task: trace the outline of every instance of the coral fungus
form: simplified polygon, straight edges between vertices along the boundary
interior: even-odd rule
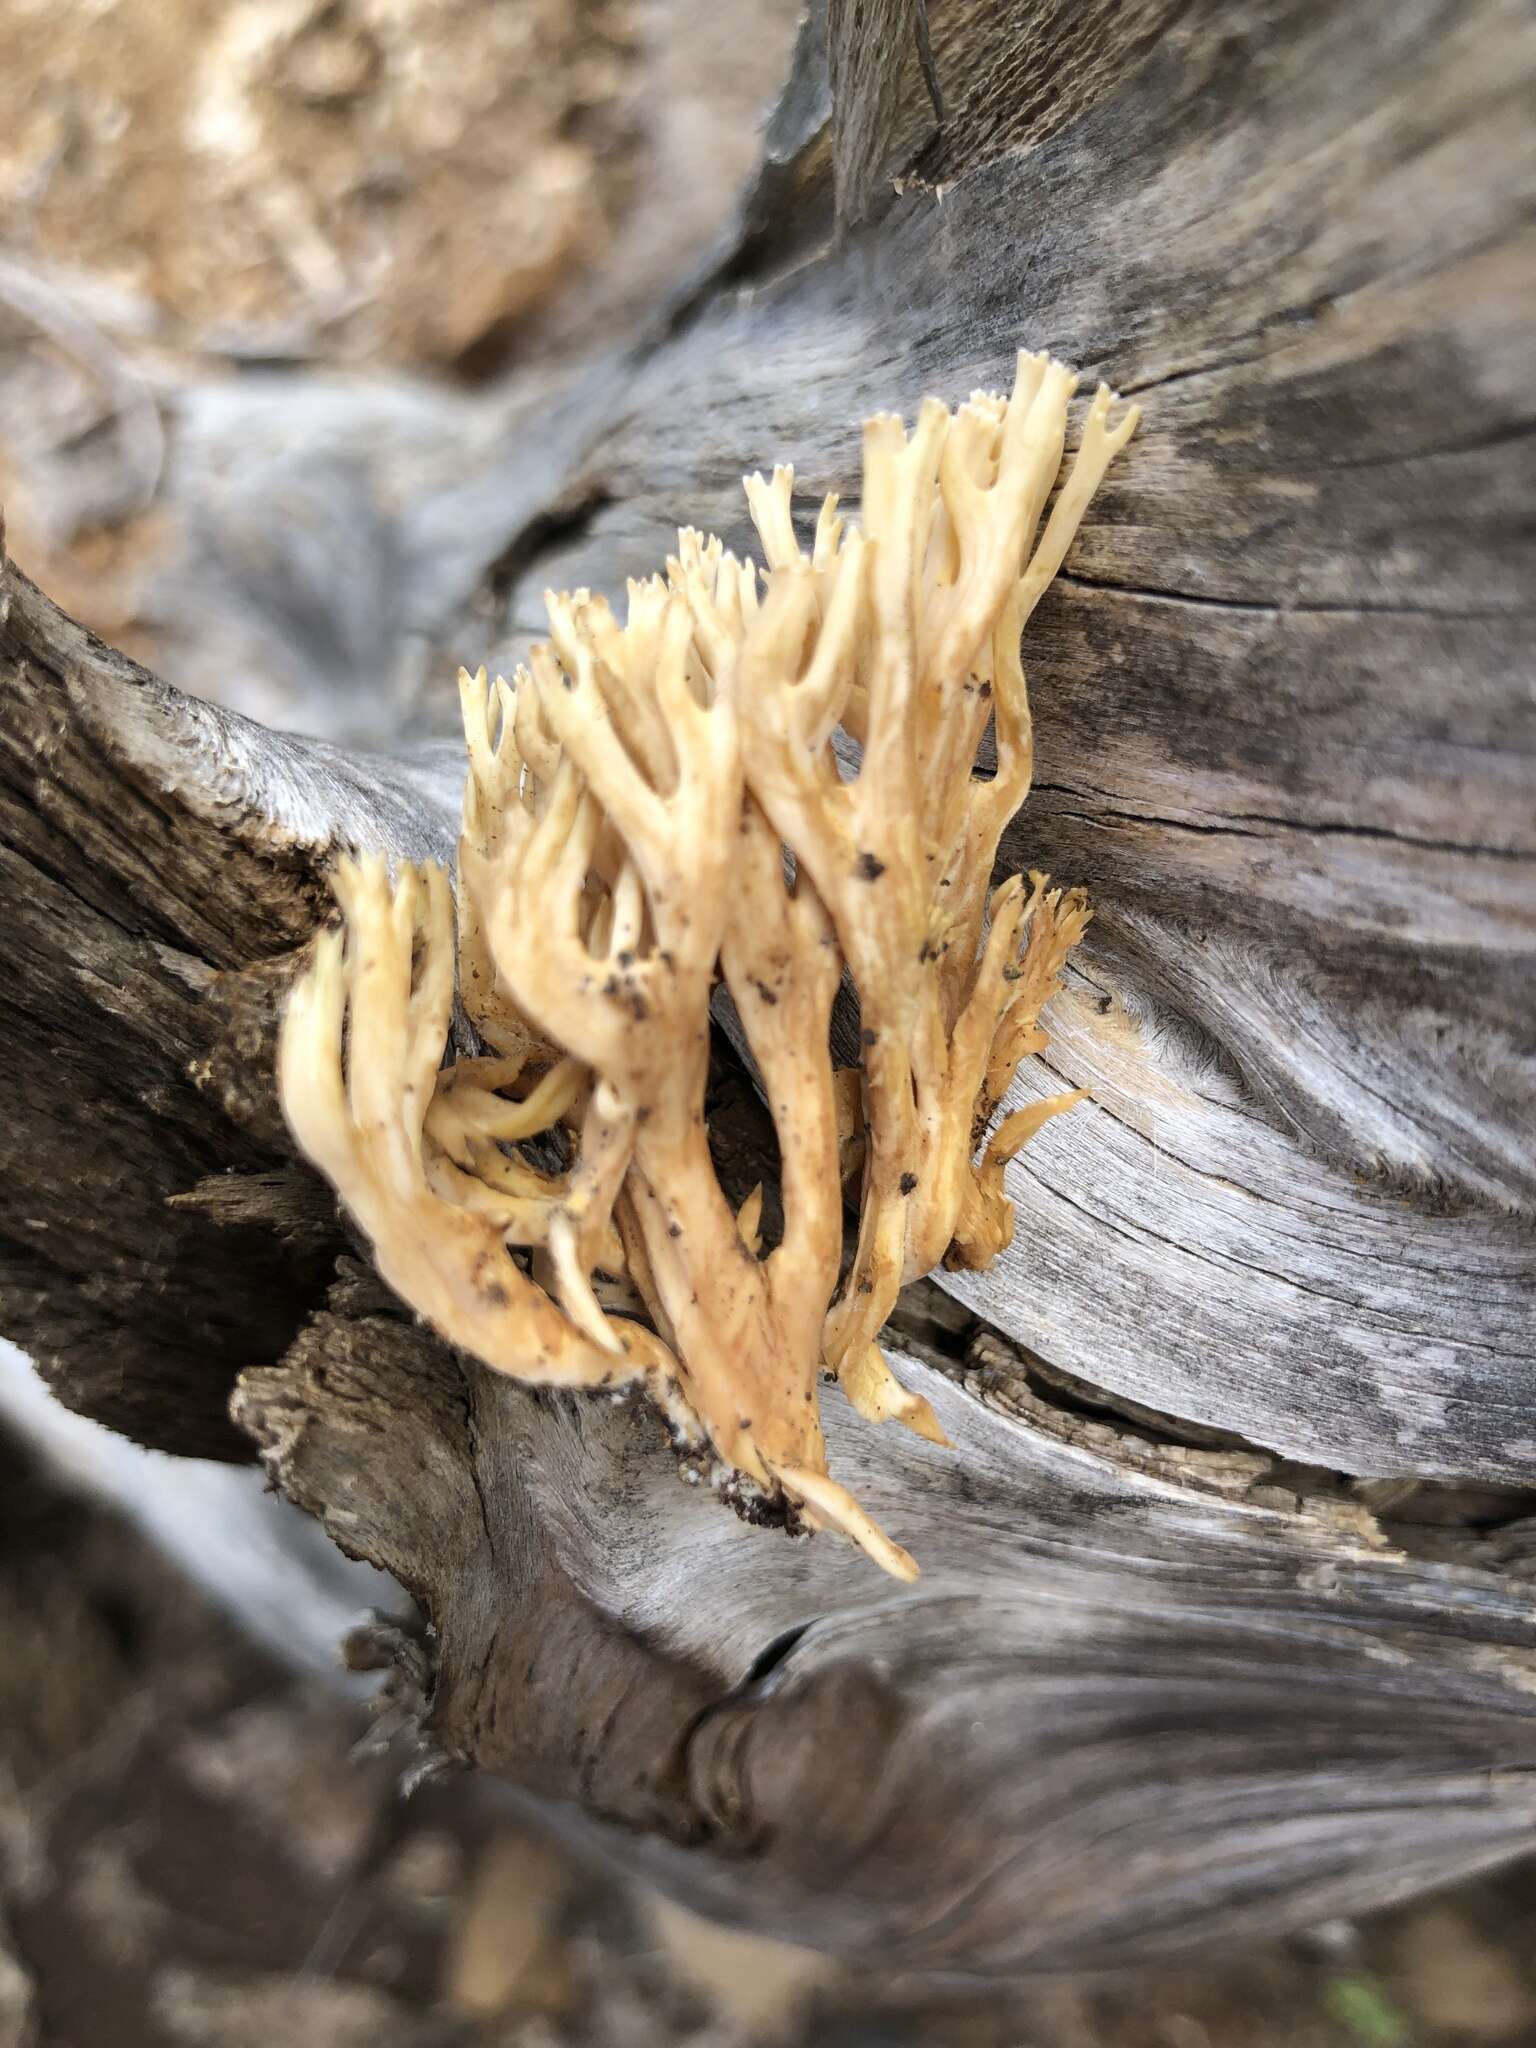
[[[1074,377],[1044,356],[1021,355],[1012,395],[922,405],[911,435],[890,415],[866,423],[861,533],[823,505],[809,552],[795,535],[790,470],[746,483],[766,570],[686,530],[665,576],[630,585],[624,621],[588,592],[548,597],[549,637],[511,684],[461,677],[469,760],[459,861],[457,927],[444,873],[366,856],[336,874],[344,929],[325,933],[287,1008],[280,1053],[280,1091],[296,1140],[357,1217],[386,1280],[447,1338],[490,1367],[531,1383],[604,1388],[644,1378],[679,1432],[808,1526],[840,1529],[898,1577],[916,1567],[827,1472],[817,1374],[835,1373],[857,1411],[944,1440],[929,1405],[896,1383],[877,1340],[902,1285],[940,1263],[985,1265],[1011,1238],[1002,1166],[1069,1094],[1018,1110],[981,1143],[1023,1057],[1045,1044],[1038,1017],[1090,915],[1081,896],[1018,877],[990,887],[999,840],[1029,788],[1033,745],[1019,640],[1110,461],[1135,429],[1101,386],[1049,518],[1036,533],[1061,462]],[[713,998],[724,983],[773,1117],[781,1163],[782,1235],[763,1253],[756,1196],[734,1211],[713,1165],[705,1115]],[[863,1066],[851,1082],[834,1071],[830,1017],[845,971],[857,1000]],[[486,1052],[445,1066],[457,962],[461,1002]],[[851,1151],[863,1160],[856,1241],[845,1262],[844,1170]]]

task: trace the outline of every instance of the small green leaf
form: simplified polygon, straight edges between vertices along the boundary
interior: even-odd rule
[[[1407,2021],[1376,1980],[1361,1974],[1333,1977],[1324,1988],[1323,2003],[1328,2015],[1345,2028],[1362,2048],[1404,2048],[1410,2038],[1410,2029]]]

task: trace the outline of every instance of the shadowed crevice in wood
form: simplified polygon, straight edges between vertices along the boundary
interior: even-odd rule
[[[6,870],[6,948],[14,970],[0,991],[0,1022],[12,1074],[29,1078],[15,1093],[0,1144],[12,1201],[0,1237],[7,1334],[28,1351],[63,1400],[153,1446],[226,1458],[250,1455],[227,1415],[234,1377],[246,1364],[280,1356],[322,1300],[343,1235],[329,1204],[329,1225],[284,1238],[260,1202],[243,1208],[229,1193],[230,1177],[268,1189],[293,1168],[271,1081],[270,1038],[297,944],[321,915],[326,836],[305,849],[284,808],[308,798],[316,755],[184,698],[74,625],[8,564],[0,564],[0,659],[7,674],[0,723],[0,862]],[[250,780],[258,763],[271,780],[260,795]],[[258,816],[264,841],[241,838]]]

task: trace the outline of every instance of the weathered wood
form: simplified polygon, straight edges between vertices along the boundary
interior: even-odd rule
[[[1490,1490],[1536,1468],[1532,957],[1536,950],[1528,377],[1536,152],[1524,114],[1536,36],[1505,0],[1378,12],[1301,0],[1109,14],[975,3],[934,9],[935,56],[952,109],[936,141],[904,69],[883,166],[946,187],[873,198],[869,224],[837,243],[814,19],[737,246],[631,357],[593,369],[533,436],[402,515],[389,545],[433,544],[400,674],[484,652],[485,612],[456,604],[477,542],[504,656],[535,626],[538,590],[652,570],[681,515],[742,540],[740,470],[792,457],[808,504],[850,482],[862,413],[999,379],[1016,341],[1048,346],[1144,397],[1147,419],[1030,633],[1040,779],[1009,852],[1092,888],[1099,919],[1025,1093],[1086,1082],[1097,1099],[1022,1155],[1016,1246],[997,1271],[912,1306],[906,1376],[935,1403],[955,1451],[829,1416],[837,1464],[927,1574],[908,1594],[869,1581],[842,1549],[747,1528],[681,1477],[649,1411],[531,1394],[456,1360],[353,1267],[331,1211],[298,1197],[268,1078],[275,999],[324,906],[323,865],[343,845],[445,853],[458,800],[449,755],[356,757],[191,704],[96,645],[9,571],[1,626],[0,837],[16,883],[1,914],[26,971],[0,998],[0,1042],[18,1074],[61,1048],[8,1130],[5,1317],[71,1403],[176,1448],[229,1450],[227,1396],[281,1488],[420,1597],[434,1633],[398,1653],[438,1746],[558,1801],[629,1865],[759,1927],[933,1971],[981,1974],[1137,1956],[1355,1910],[1515,1854],[1536,1840],[1529,1498]],[[1465,1487],[1352,1487],[1347,1474],[1465,1481]]]
[[[580,1804],[597,1822],[591,1838],[701,1907],[795,1939],[907,1968],[982,1974],[1138,1960],[1199,1941],[1250,1936],[1412,1892],[1529,1847],[1536,1803],[1525,1774],[1536,1757],[1536,1636],[1527,1595],[1485,1571],[1414,1562],[1357,1506],[1304,1501],[1271,1483],[1266,1460],[1161,1449],[1020,1396],[1014,1372],[978,1365],[955,1384],[914,1358],[897,1359],[904,1381],[931,1398],[957,1450],[949,1456],[829,1406],[832,1456],[926,1569],[913,1594],[878,1594],[827,1541],[767,1540],[679,1482],[653,1417],[631,1407],[523,1393],[489,1374],[454,1368],[425,1334],[359,1313],[345,1296],[279,1368],[246,1376],[236,1409],[276,1479],[343,1543],[402,1572],[427,1603],[435,1628],[430,1732],[449,1754]]]
[[[545,584],[614,589],[664,556],[679,513],[746,546],[739,472],[793,459],[808,515],[825,490],[857,491],[856,422],[872,408],[1004,381],[1013,344],[1045,345],[1143,400],[1144,419],[1025,639],[1037,724],[1037,789],[1006,843],[1007,860],[1088,885],[1097,913],[1054,1053],[1020,1079],[1021,1098],[1076,1084],[1094,1090],[1095,1109],[1052,1126],[1009,1170],[1021,1221],[1013,1252],[989,1275],[954,1281],[964,1300],[1045,1354],[1128,1398],[1359,1474],[1536,1475],[1536,717],[1528,338],[1536,311],[1536,142],[1525,110],[1536,54],[1529,12],[1504,2],[1369,13],[1292,1],[1140,17],[1131,36],[1027,6],[938,10],[937,60],[962,85],[940,150],[887,163],[947,181],[888,201],[873,227],[746,295],[722,290],[636,365],[566,490],[596,509],[528,564],[506,603],[505,655],[534,631]],[[1015,105],[1003,81],[1048,36],[1063,81],[1049,108]]]
[[[699,1902],[758,1926],[927,1969],[986,1974],[1072,1960],[1117,1960],[1347,1909],[1501,1859],[1530,1840],[1535,1642],[1527,1598],[1468,1535],[1454,1564],[1413,1557],[1417,1535],[1254,1454],[1190,1450],[1031,1392],[1016,1359],[985,1347],[950,1380],[913,1357],[901,1368],[939,1407],[954,1453],[833,1414],[834,1456],[929,1569],[916,1593],[892,1597],[824,1539],[802,1544],[744,1526],[680,1478],[657,1421],[643,1408],[536,1395],[479,1372],[413,1325],[358,1268],[322,1306],[291,1246],[309,1228],[316,1258],[336,1253],[336,1228],[267,1169],[216,1203],[239,1227],[175,1292],[153,1235],[121,1246],[116,1265],[133,1282],[90,1308],[140,1406],[125,1409],[74,1330],[53,1334],[67,1284],[7,1296],[12,1329],[61,1350],[52,1371],[68,1398],[157,1438],[200,1449],[228,1387],[229,1359],[191,1312],[176,1347],[158,1308],[217,1292],[228,1316],[243,1310],[241,1234],[264,1213],[289,1265],[280,1314],[303,1332],[279,1361],[245,1372],[236,1410],[278,1482],[348,1550],[390,1569],[419,1595],[433,1625],[430,1662],[408,1649],[406,1671],[431,1684],[427,1728],[445,1753],[577,1806],[610,1852]],[[142,952],[229,961],[230,939],[271,962],[310,918],[308,868],[327,838],[434,844],[447,806],[408,815],[381,767],[338,769],[334,757],[177,700],[79,636],[18,578],[11,581],[7,838],[74,879],[55,946],[98,949],[68,1024],[97,1083],[123,1047],[164,1035],[166,993],[123,974]],[[211,1231],[206,1153],[244,1160],[263,1117],[269,1002],[241,1009],[233,1039],[208,1004],[164,1048],[157,1088],[111,1136],[149,1148],[162,1122],[198,1129],[197,1158],[165,1139],[160,1183],[186,1177],[169,1217]],[[123,814],[178,717],[190,740],[161,819],[180,888],[159,913],[132,909],[142,836],[106,831],[83,852],[86,789]],[[26,1185],[88,1237],[106,1216],[154,1213],[34,1149]],[[49,735],[51,779],[23,781],[16,764]],[[55,788],[82,805],[73,830],[61,799],[45,851],[41,828]],[[200,1092],[183,1071],[187,1052],[227,1082]],[[328,833],[315,810],[333,773],[338,816]],[[128,927],[156,914],[155,942]],[[295,831],[292,791],[311,804]]]
[[[879,189],[879,175],[892,143],[892,132],[901,104],[905,61],[922,51],[931,67],[931,42],[925,0],[827,0],[827,69],[833,125],[833,173],[838,219],[844,225],[865,217]],[[937,88],[936,75],[930,73],[930,97]]]
[[[233,1377],[244,1364],[281,1355],[323,1293],[341,1237],[335,1226],[298,1248],[261,1222],[223,1219],[194,1193],[210,1178],[268,1173],[287,1159],[267,1052],[285,955],[309,936],[327,901],[321,868],[335,844],[388,830],[404,849],[445,852],[458,795],[451,779],[435,791],[429,759],[400,765],[398,782],[385,783],[376,764],[273,736],[230,714],[191,702],[82,632],[8,564],[0,591],[0,849],[9,973],[0,994],[0,1020],[12,1082],[0,1150],[9,1195],[0,1246],[8,1334],[29,1350],[66,1401],[147,1442],[206,1455],[247,1455],[226,1414]]]

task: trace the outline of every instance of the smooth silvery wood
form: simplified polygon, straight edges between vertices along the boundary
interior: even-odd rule
[[[1047,346],[1143,395],[1147,416],[1030,632],[1040,780],[1008,852],[1090,886],[1100,915],[1024,1092],[1087,1079],[1098,1099],[1023,1155],[1016,1245],[994,1274],[934,1295],[904,1305],[897,1364],[938,1409],[954,1450],[856,1422],[828,1395],[833,1464],[926,1567],[916,1589],[894,1588],[837,1546],[746,1527],[680,1473],[649,1410],[527,1392],[453,1355],[381,1289],[326,1192],[291,1156],[270,1080],[276,1007],[326,906],[325,865],[344,846],[445,856],[459,801],[453,749],[384,756],[283,737],[181,696],[91,639],[10,569],[0,587],[0,911],[17,971],[0,994],[0,1046],[13,1087],[0,1284],[5,1324],[68,1403],[169,1449],[260,1454],[278,1487],[422,1602],[423,1639],[380,1627],[357,1643],[436,1755],[506,1775],[629,1866],[764,1930],[959,1975],[1115,1961],[1356,1911],[1530,1848],[1536,1736],[1530,1499],[1496,1485],[1532,1474],[1532,919],[1528,334],[1531,30],[1513,7],[1053,9],[973,4],[934,10],[949,122],[935,140],[914,58],[882,134],[886,170],[945,185],[872,198],[869,222],[835,244],[824,20],[811,19],[735,248],[676,301],[642,348],[576,382],[538,430],[488,448],[476,426],[462,481],[360,531],[366,590],[399,558],[398,704],[445,660],[536,632],[538,590],[655,568],[681,515],[741,539],[740,470],[792,457],[808,504],[856,478],[855,422],[868,410],[1001,379],[1017,341]],[[240,592],[237,547],[211,546],[221,603],[272,616],[271,560],[305,562],[298,634],[325,577],[295,529]],[[1348,1473],[1442,1475],[1459,1487],[1356,1487]],[[354,676],[370,642],[347,631],[339,667]]]

